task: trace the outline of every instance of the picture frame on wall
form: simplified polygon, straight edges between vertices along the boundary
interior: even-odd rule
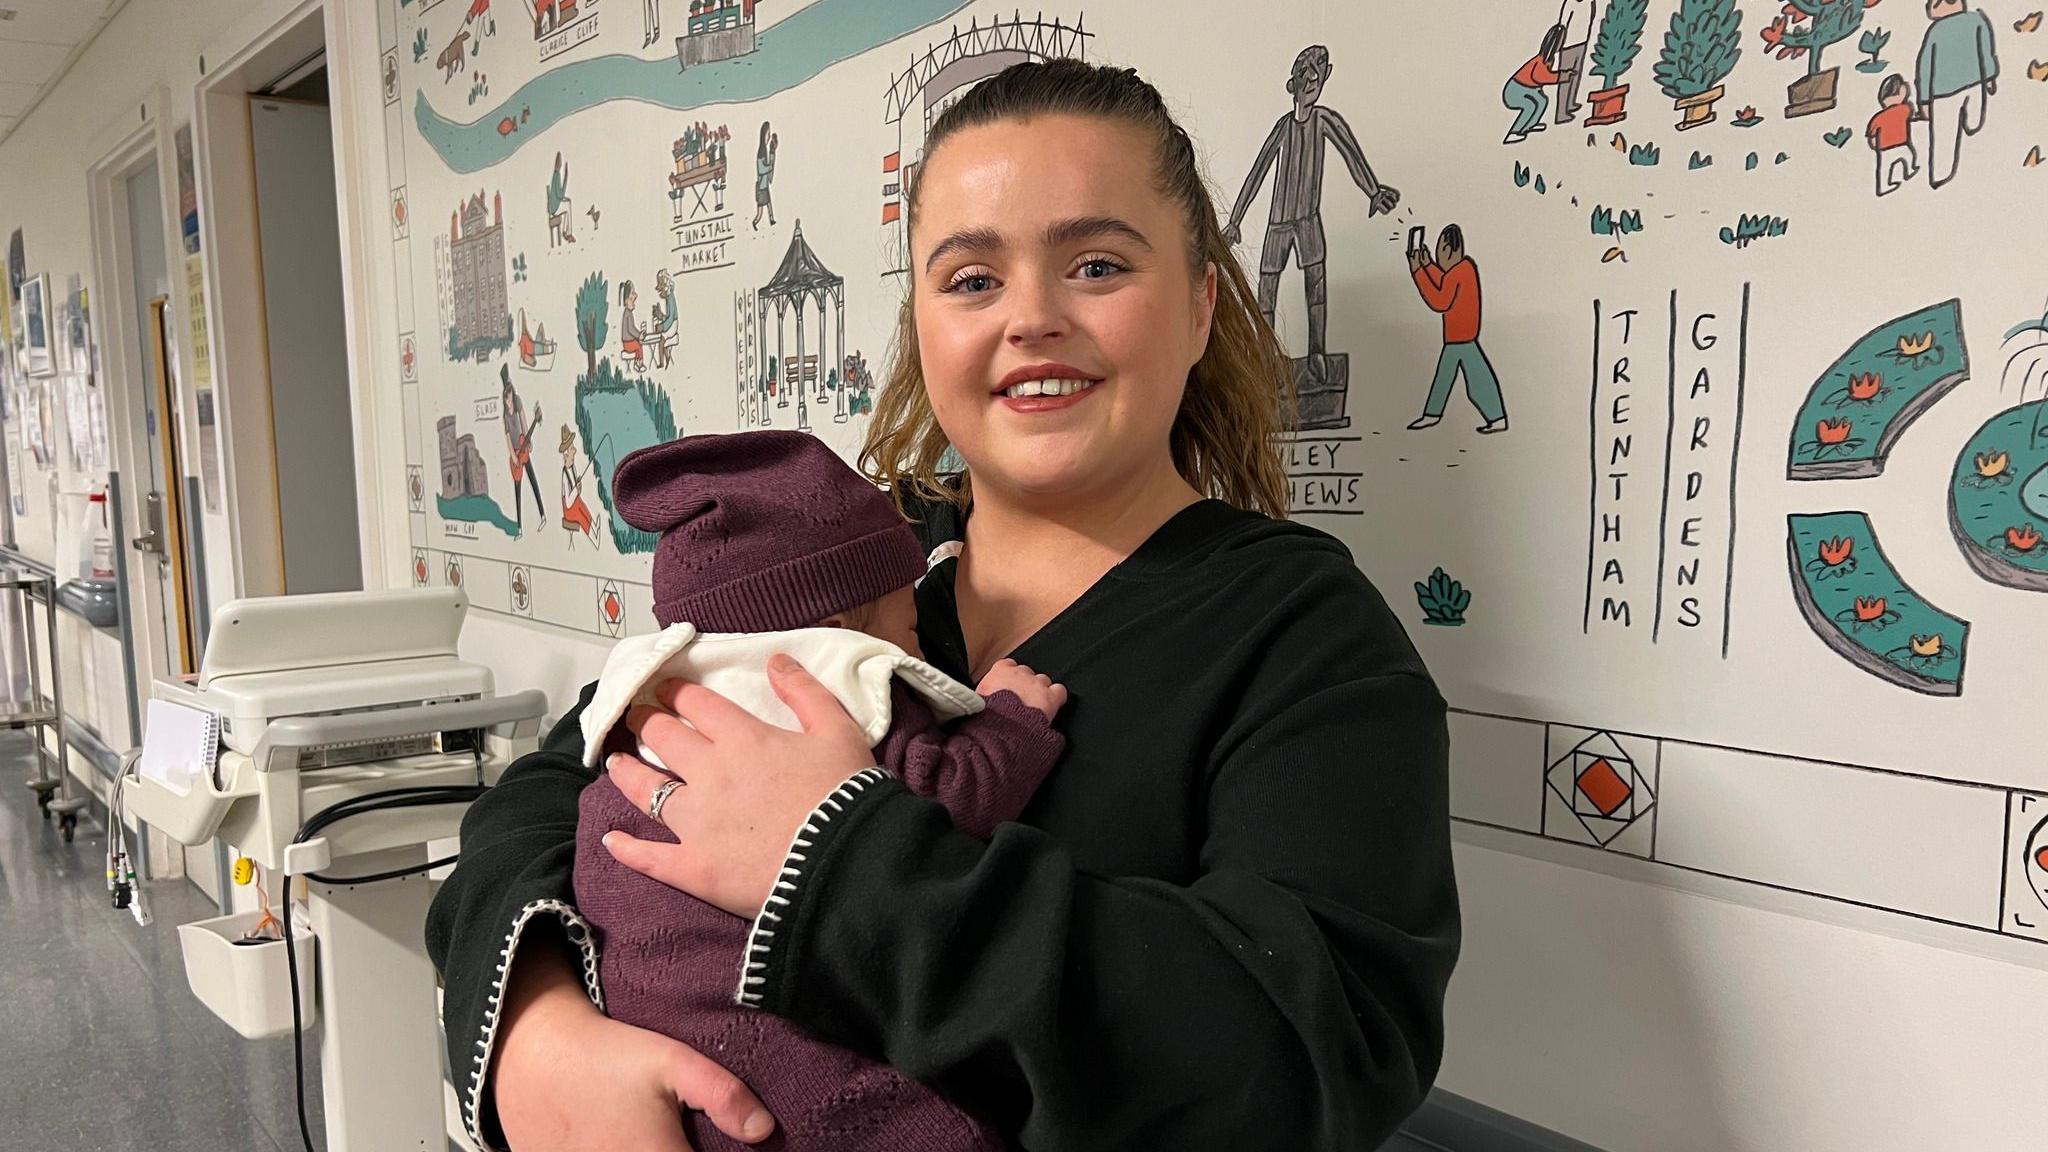
[[[22,280],[22,296],[25,339],[26,372],[33,377],[49,377],[55,375],[54,335],[50,310],[50,287],[47,273]]]

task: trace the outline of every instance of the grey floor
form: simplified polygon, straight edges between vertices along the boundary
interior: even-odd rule
[[[301,1152],[293,1100],[291,1041],[244,1041],[194,999],[186,984],[175,925],[217,914],[212,902],[183,879],[148,883],[154,922],[146,928],[110,905],[104,882],[105,831],[97,818],[85,818],[70,845],[41,817],[25,780],[34,773],[26,735],[0,732],[0,1152]],[[306,1035],[308,1118],[317,1148],[323,1136],[316,1031]]]

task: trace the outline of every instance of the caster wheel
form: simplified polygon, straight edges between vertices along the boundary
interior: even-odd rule
[[[78,818],[72,814],[65,814],[59,817],[59,831],[64,842],[69,843],[73,842]]]

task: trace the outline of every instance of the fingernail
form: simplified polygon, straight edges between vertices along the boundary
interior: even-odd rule
[[[614,840],[618,834],[614,832],[605,834],[601,838],[601,845],[605,847],[608,851],[612,848]]]
[[[786,673],[796,670],[797,664],[788,654],[778,652],[771,656],[768,666],[770,670],[779,673]]]
[[[745,1139],[756,1140],[768,1135],[774,1123],[766,1110],[756,1109],[742,1124],[742,1134]]]

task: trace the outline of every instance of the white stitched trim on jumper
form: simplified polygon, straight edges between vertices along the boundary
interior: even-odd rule
[[[944,561],[959,556],[964,548],[964,542],[957,540],[951,540],[942,543],[932,550],[927,557],[926,575]],[[920,586],[925,577],[922,575],[913,583],[913,587]]]
[[[583,980],[587,996],[602,1011],[604,1004],[599,978],[598,952],[589,923],[569,903],[552,899],[542,899],[528,903],[518,913],[507,935],[492,982],[481,1032],[463,1100],[463,1122],[470,1140],[478,1147],[498,1152],[484,1137],[480,1124],[481,1095],[499,1022],[503,996],[511,962],[526,925],[536,915],[544,912],[556,915],[562,922],[566,935],[580,947],[583,964]]]
[[[789,906],[791,898],[777,893],[795,893],[806,857],[801,850],[810,848],[823,827],[854,798],[854,793],[864,791],[869,784],[892,778],[888,770],[878,766],[864,769],[850,777],[819,803],[796,833],[772,892],[753,922],[746,941],[742,977],[734,997],[737,1003],[758,1007],[764,994],[753,989],[767,980],[758,973],[766,969],[775,931],[766,926],[770,922],[779,924],[782,918],[772,909]]]

